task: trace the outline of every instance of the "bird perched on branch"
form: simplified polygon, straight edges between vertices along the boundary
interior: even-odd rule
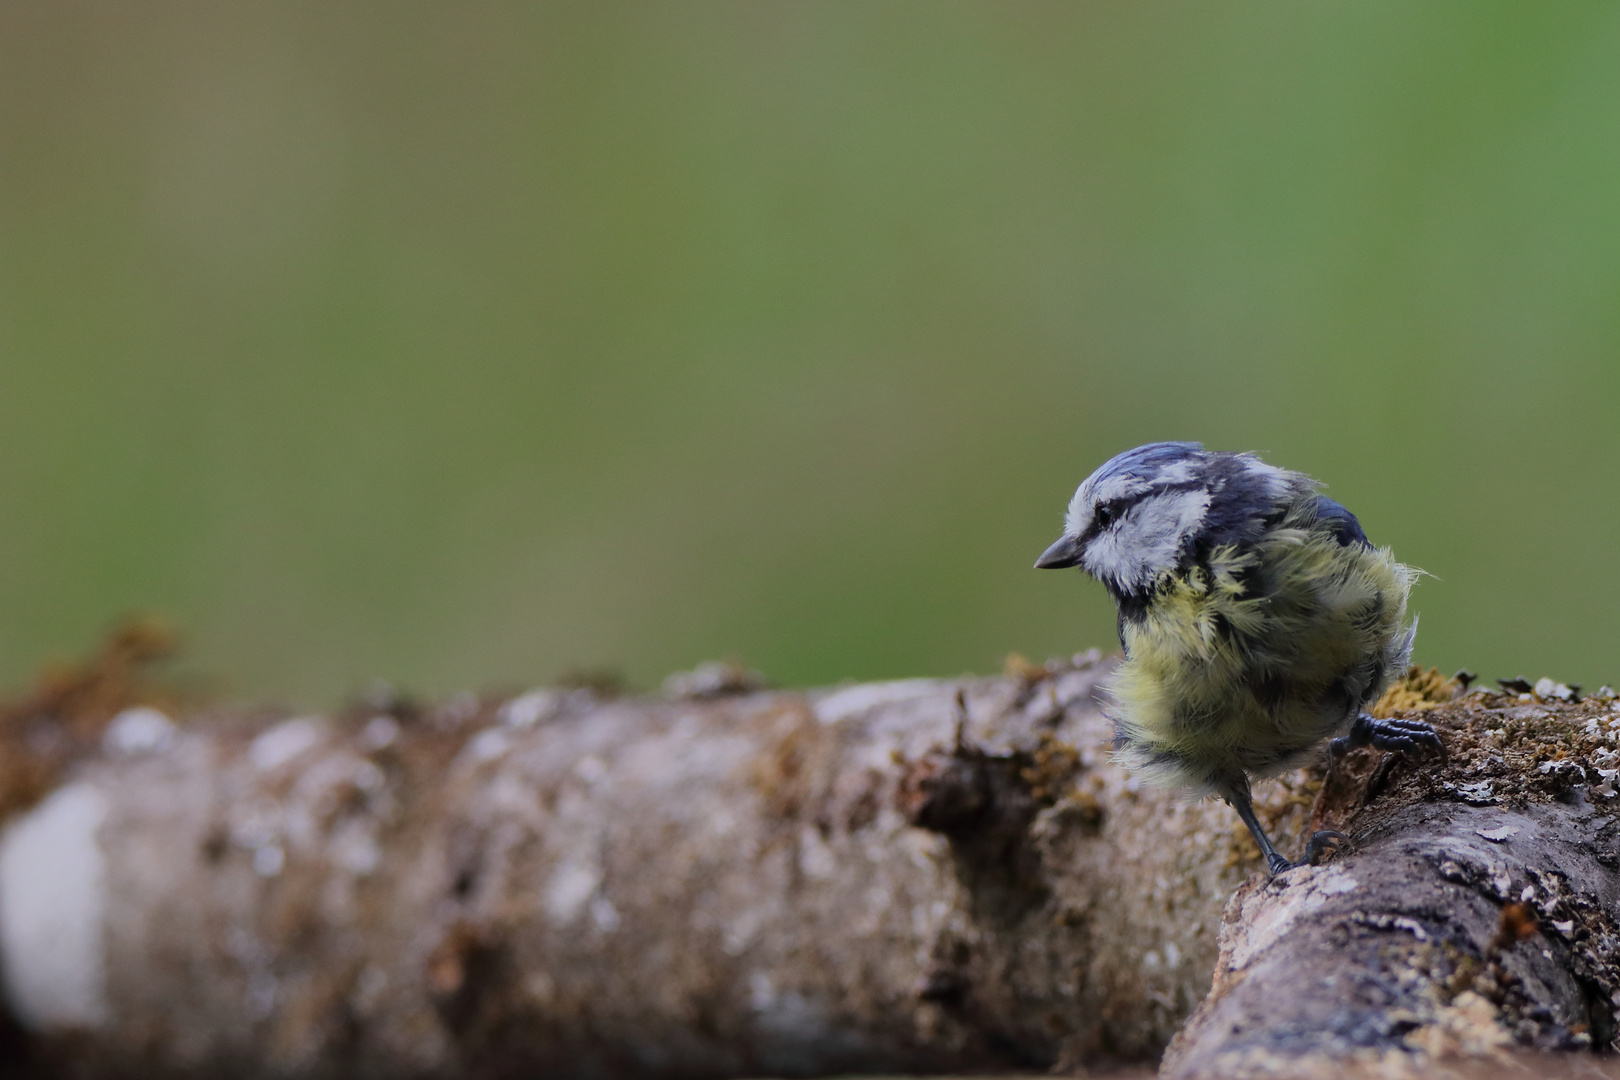
[[[1309,476],[1265,464],[1252,454],[1207,451],[1195,442],[1163,442],[1141,446],[1113,457],[1082,483],[1069,504],[1063,534],[1037,560],[1036,568],[1080,567],[1103,584],[1118,607],[1118,632],[1125,656],[1111,687],[1118,759],[1161,785],[1221,796],[1235,809],[1258,843],[1272,875],[1296,866],[1277,852],[1254,814],[1248,780],[1295,768],[1328,736],[1334,754],[1359,746],[1407,752],[1444,748],[1431,726],[1413,721],[1374,719],[1364,709],[1408,665],[1417,623],[1406,621],[1407,594],[1418,572],[1397,562],[1387,548],[1374,548],[1352,512],[1321,494]],[[1325,830],[1310,838],[1307,862],[1340,835]]]

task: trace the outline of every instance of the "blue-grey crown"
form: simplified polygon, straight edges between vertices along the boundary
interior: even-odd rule
[[[1166,441],[1145,444],[1117,454],[1096,471],[1095,479],[1099,481],[1127,475],[1147,481],[1152,481],[1163,468],[1177,462],[1200,462],[1208,456],[1200,442]]]

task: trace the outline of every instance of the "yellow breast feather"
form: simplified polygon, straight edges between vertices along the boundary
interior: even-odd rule
[[[1273,774],[1295,764],[1302,754],[1344,725],[1390,675],[1390,642],[1401,640],[1408,592],[1417,573],[1395,561],[1389,550],[1349,546],[1308,528],[1280,528],[1248,552],[1220,548],[1183,575],[1162,578],[1142,616],[1123,625],[1127,656],[1111,686],[1120,757],[1156,782],[1205,794],[1225,773]]]

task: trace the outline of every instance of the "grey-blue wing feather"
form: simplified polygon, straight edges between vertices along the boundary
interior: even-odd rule
[[[1355,515],[1342,505],[1325,496],[1317,495],[1317,516],[1319,521],[1327,525],[1339,544],[1346,547],[1358,544],[1367,547],[1372,546]]]

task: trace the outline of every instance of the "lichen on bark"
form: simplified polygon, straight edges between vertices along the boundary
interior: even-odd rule
[[[760,690],[758,676],[718,669],[668,683],[664,697],[622,698],[604,686],[538,689],[512,698],[461,695],[429,707],[386,695],[325,717],[221,709],[125,723],[135,737],[96,739],[95,722],[51,717],[51,702],[91,700],[103,722],[129,702],[83,689],[28,706],[28,725],[70,724],[74,739],[41,770],[14,770],[37,787],[0,844],[0,932],[24,909],[91,948],[89,961],[16,969],[25,948],[4,949],[10,1009],[30,1024],[14,1045],[73,1075],[391,1077],[802,1075],[854,1070],[1073,1069],[1164,1058],[1167,1076],[1274,1075],[1478,1067],[1590,1063],[1616,1036],[1619,859],[1614,852],[1620,708],[1550,684],[1468,694],[1430,672],[1409,675],[1379,709],[1434,721],[1448,742],[1446,761],[1361,752],[1256,786],[1256,806],[1288,852],[1315,828],[1340,828],[1350,840],[1323,865],[1267,879],[1229,808],[1145,787],[1110,763],[1100,696],[1111,662],[1093,654],[1046,665],[1014,664],[1003,678],[901,681],[806,691]],[[87,904],[42,904],[71,862]]]

